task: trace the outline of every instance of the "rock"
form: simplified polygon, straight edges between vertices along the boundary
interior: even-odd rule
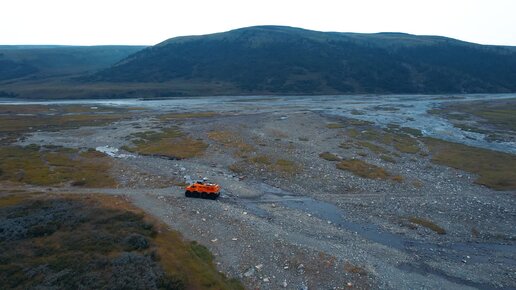
[[[279,285],[283,288],[287,288],[288,284],[286,280],[285,280]]]
[[[218,239],[216,238],[214,239],[213,239],[210,241],[214,243],[218,241]]]
[[[267,283],[271,281],[270,280],[267,276],[266,278],[263,278],[263,282]]]
[[[243,275],[243,276],[248,278],[254,275],[255,273],[255,269],[252,267],[248,269]]]
[[[301,285],[299,289],[302,290],[308,290],[308,285],[307,287],[304,283],[302,284]]]
[[[352,288],[353,286],[354,285],[350,282],[349,282],[345,285],[349,288]]]
[[[263,264],[259,264],[254,267],[258,270],[261,270],[262,269],[264,265]]]
[[[232,241],[237,241],[239,239],[235,238],[232,238]]]
[[[181,171],[186,171],[186,168],[185,167],[181,167],[180,170]]]
[[[298,273],[304,273],[305,266],[303,264],[299,264],[297,268]]]

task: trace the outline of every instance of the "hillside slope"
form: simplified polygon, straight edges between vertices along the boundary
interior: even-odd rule
[[[85,73],[92,72],[109,67],[124,58],[144,48],[143,46],[0,46],[0,80],[6,80],[26,77],[35,78]]]
[[[230,84],[243,93],[319,94],[324,93],[455,93],[516,92],[516,51],[513,47],[485,46],[437,36],[417,36],[399,33],[361,34],[311,31],[297,28],[274,26],[258,26],[209,35],[172,38],[152,47],[141,50],[113,66],[89,77],[88,82],[146,82],[150,83],[174,81],[183,83]]]

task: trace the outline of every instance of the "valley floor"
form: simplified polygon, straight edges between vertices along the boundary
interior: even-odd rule
[[[80,152],[101,152],[109,167],[105,171],[112,180],[109,186],[99,186],[88,178],[81,180],[66,175],[53,184],[43,184],[29,175],[30,169],[24,167],[22,176],[13,173],[19,164],[1,170],[2,190],[18,190],[78,194],[97,193],[126,196],[135,205],[180,232],[187,240],[195,240],[209,248],[214,255],[218,269],[230,277],[239,278],[248,289],[511,289],[516,287],[516,210],[514,165],[516,158],[507,143],[499,142],[499,151],[486,150],[432,138],[416,126],[409,126],[414,116],[407,116],[397,123],[388,118],[374,119],[390,109],[393,116],[405,107],[379,107],[377,112],[358,106],[359,110],[336,114],[339,108],[314,100],[302,101],[247,97],[218,104],[208,99],[190,99],[170,106],[145,103],[138,107],[115,102],[80,104],[81,110],[61,112],[68,104],[53,104],[58,115],[66,117],[74,114],[95,116],[105,121],[94,126],[66,126],[67,119],[55,127],[15,128],[4,132],[3,147],[19,146],[40,152],[71,154],[56,148],[71,148]],[[183,183],[204,178],[222,185],[222,196],[216,201],[184,197]],[[1,122],[9,122],[29,112],[6,111],[4,104]],[[514,132],[505,130],[504,136],[513,142]],[[481,140],[466,139],[466,145],[478,145]],[[343,109],[351,107],[351,102],[342,101]]]

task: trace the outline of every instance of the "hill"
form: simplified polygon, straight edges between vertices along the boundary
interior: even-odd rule
[[[108,67],[130,55],[144,48],[143,46],[58,46],[0,46],[0,81],[24,78],[29,78],[34,79],[68,75],[74,75],[97,71]]]
[[[184,86],[200,84],[213,87],[224,86],[235,88],[232,93],[248,94],[257,93],[290,94],[373,93],[477,93],[516,92],[516,49],[509,47],[480,45],[438,36],[418,36],[400,33],[388,33],[366,34],[311,31],[297,28],[276,26],[257,26],[208,35],[180,37],[170,39],[129,56],[115,65],[84,79],[88,82],[121,83],[157,83],[176,82]]]

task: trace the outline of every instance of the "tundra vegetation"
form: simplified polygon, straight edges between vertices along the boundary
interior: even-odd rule
[[[116,186],[116,182],[109,174],[112,162],[110,158],[104,154],[93,150],[82,151],[75,149],[49,146],[43,147],[35,145],[25,147],[15,146],[8,146],[0,147],[0,181],[7,181],[18,184],[23,183],[35,185],[46,186],[51,185],[56,186],[68,184],[73,186],[96,187],[112,187]]]
[[[0,282],[2,286],[11,289],[45,288],[96,289],[244,289],[238,281],[229,279],[216,270],[211,253],[203,246],[194,242],[187,242],[177,233],[149,217],[119,197],[96,195],[74,195],[66,194],[50,196],[42,193],[1,193],[0,202]]]
[[[200,140],[196,140],[184,133],[178,127],[172,127],[170,128],[166,128],[161,131],[147,131],[133,134],[129,137],[134,145],[135,146],[126,146],[122,148],[128,151],[144,155],[160,156],[172,159],[184,159],[191,158],[202,155],[209,145]]]

